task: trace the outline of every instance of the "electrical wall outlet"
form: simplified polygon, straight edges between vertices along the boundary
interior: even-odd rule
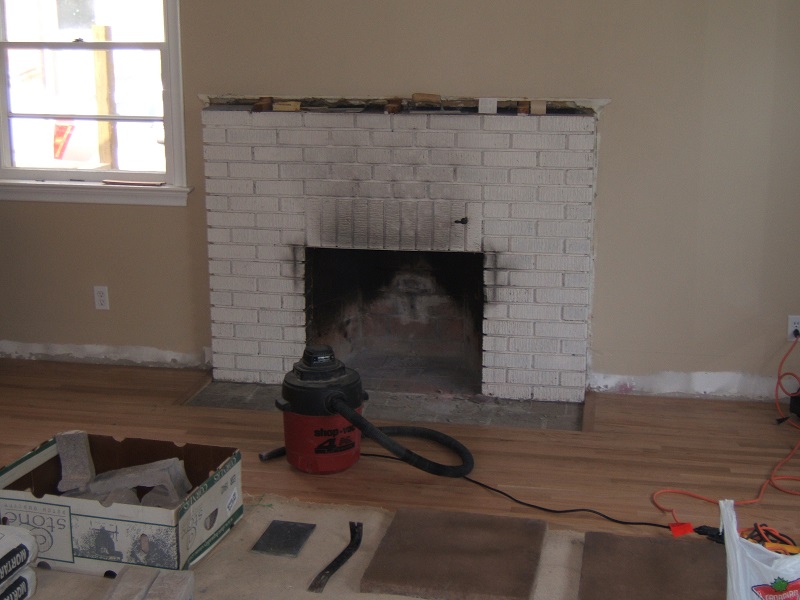
[[[96,285],[93,289],[94,295],[94,299],[95,309],[100,310],[110,310],[108,290],[107,286]]]
[[[795,316],[789,315],[788,320],[787,337],[788,341],[794,341],[795,337],[793,332],[796,330],[800,331],[800,316],[796,315]]]

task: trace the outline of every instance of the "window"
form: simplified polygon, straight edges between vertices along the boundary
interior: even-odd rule
[[[0,199],[44,199],[48,195],[72,201],[86,197],[101,201],[122,201],[185,204],[186,194],[183,123],[178,31],[178,0],[0,0],[2,63],[5,86],[0,86]]]

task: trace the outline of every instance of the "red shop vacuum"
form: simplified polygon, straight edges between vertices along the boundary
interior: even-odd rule
[[[399,459],[419,469],[440,476],[461,477],[470,473],[474,465],[474,460],[469,450],[458,441],[440,432],[423,427],[407,426],[376,427],[361,415],[364,402],[368,397],[362,386],[359,374],[336,359],[332,347],[325,345],[308,345],[301,359],[285,377],[282,386],[282,397],[275,402],[283,414],[285,447],[258,455],[263,462],[285,456],[291,466],[303,472],[314,474],[327,474],[341,472],[354,465],[359,460],[362,435],[372,439]],[[402,436],[423,438],[440,444],[453,451],[461,460],[461,465],[446,465],[429,460],[407,449],[392,438]]]

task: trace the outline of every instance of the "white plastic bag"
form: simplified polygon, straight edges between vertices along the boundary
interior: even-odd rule
[[[730,500],[719,501],[721,516],[721,528],[724,532],[727,564],[727,600],[800,600],[800,555],[782,555],[769,550],[760,545],[742,538],[738,532],[734,501]]]

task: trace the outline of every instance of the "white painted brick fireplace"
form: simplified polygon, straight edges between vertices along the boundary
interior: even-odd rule
[[[498,115],[423,113],[384,114],[340,112],[251,112],[248,106],[212,105],[203,111],[211,298],[213,371],[216,380],[278,384],[302,353],[306,341],[305,248],[478,252],[484,254],[484,299],[481,393],[494,397],[576,402],[583,401],[587,375],[587,346],[592,278],[593,199],[596,176],[596,118],[590,115]]]

